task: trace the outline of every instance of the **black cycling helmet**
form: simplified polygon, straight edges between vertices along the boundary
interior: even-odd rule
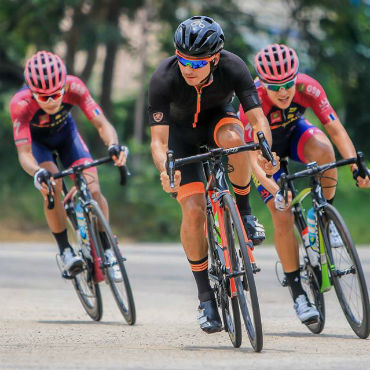
[[[178,27],[174,35],[174,44],[176,49],[182,54],[199,58],[204,57],[208,57],[217,53],[224,47],[224,35],[220,25],[211,18],[206,16],[194,16],[182,22]]]

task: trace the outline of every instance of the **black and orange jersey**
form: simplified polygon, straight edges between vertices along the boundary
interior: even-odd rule
[[[235,94],[242,104],[244,111],[260,106],[260,101],[252,78],[248,68],[241,58],[230,52],[222,49],[219,63],[213,72],[209,82],[199,90],[192,86],[188,85],[182,76],[177,60],[176,56],[169,57],[161,63],[151,78],[149,89],[149,120],[151,125],[170,125],[174,124],[189,125],[196,127],[197,123],[204,124],[207,120],[208,113],[217,109],[229,105]]]

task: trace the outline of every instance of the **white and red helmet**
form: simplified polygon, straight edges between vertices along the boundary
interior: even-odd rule
[[[66,68],[62,60],[58,55],[45,51],[40,51],[27,60],[24,73],[25,82],[32,92],[42,94],[52,94],[57,91],[62,89],[64,87],[66,79]]]
[[[273,84],[274,83],[283,83],[294,78],[298,72],[299,62],[296,52],[291,48],[282,44],[271,44],[259,51],[256,55],[254,61],[254,67],[259,78],[264,82]]]

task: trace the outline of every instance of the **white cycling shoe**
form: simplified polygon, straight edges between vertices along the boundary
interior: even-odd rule
[[[296,298],[294,305],[294,308],[298,317],[303,324],[310,324],[318,321],[319,317],[319,312],[313,307],[312,307],[307,298],[303,293]]]
[[[104,253],[106,258],[106,262],[108,262],[109,263],[111,267],[108,267],[108,273],[113,280],[117,283],[122,282],[122,275],[116,258],[112,250],[113,249],[106,249]]]
[[[81,257],[74,254],[74,252],[70,249],[72,248],[65,248],[61,256],[63,263],[63,267],[66,272],[71,276],[74,276],[81,272],[83,268],[83,261]]]

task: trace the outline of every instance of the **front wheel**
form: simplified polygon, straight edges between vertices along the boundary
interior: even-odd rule
[[[368,293],[365,279],[360,260],[357,253],[355,245],[342,217],[339,213],[332,205],[328,204],[323,210],[320,227],[324,237],[330,264],[330,273],[337,296],[346,318],[351,327],[357,336],[364,339],[368,337],[370,332],[370,306]]]
[[[103,266],[104,272],[109,282],[109,285],[119,309],[125,319],[129,325],[133,325],[136,320],[136,313],[134,300],[132,291],[126,270],[124,264],[124,260],[119,249],[115,238],[110,228],[110,227],[98,205],[93,202],[89,205],[90,209],[89,210],[90,224],[92,228],[103,262]],[[115,263],[119,266],[120,275],[120,279],[117,280],[112,272],[113,266],[107,261],[103,252],[104,250],[103,246],[102,233],[105,233],[110,248],[114,254],[116,261]]]
[[[79,299],[86,312],[93,320],[98,321],[101,319],[103,312],[103,308],[102,299],[98,283],[95,282],[93,276],[93,263],[91,257],[91,252],[88,240],[88,236],[86,234],[86,240],[82,240],[79,235],[80,231],[77,225],[76,215],[73,208],[73,213],[70,208],[70,212],[67,212],[68,218],[67,227],[68,229],[69,241],[76,254],[81,256],[84,262],[84,267],[82,272],[78,274],[72,279],[72,283]]]
[[[237,297],[232,297],[229,287],[229,279],[225,279],[224,269],[225,265],[223,256],[223,252],[218,242],[219,234],[219,230],[215,225],[213,213],[207,211],[207,238],[210,260],[210,267],[209,272],[210,282],[216,295],[217,305],[221,308],[224,327],[227,332],[232,343],[235,348],[239,348],[241,344],[242,340],[241,324],[240,313],[237,300]]]
[[[317,309],[320,315],[318,321],[314,323],[306,325],[312,333],[317,334],[321,333],[324,328],[325,324],[325,305],[324,296],[322,292],[321,294],[321,289],[318,277],[321,273],[319,266],[313,267],[309,261],[309,257],[305,248],[303,240],[298,228],[296,225],[294,232],[299,247],[300,265],[300,270],[301,284],[307,295],[309,301],[311,305]]]
[[[223,203],[224,213],[223,218],[230,257],[233,274],[237,292],[237,297],[247,333],[254,351],[261,352],[263,345],[263,341],[262,326],[257,291],[252,268],[247,250],[246,240],[245,240],[241,222],[235,203],[231,195],[227,194],[222,198]]]

